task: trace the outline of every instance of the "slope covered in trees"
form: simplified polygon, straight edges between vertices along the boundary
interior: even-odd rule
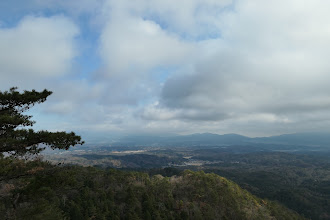
[[[38,160],[29,162],[11,158],[0,158],[0,175],[6,178],[0,180],[0,215],[8,219],[303,219],[295,213],[274,202],[259,199],[241,188],[233,182],[214,174],[206,174],[202,172],[194,172],[187,170],[178,176],[166,177],[159,175],[150,176],[146,173],[122,171],[113,169],[105,170],[90,167],[70,166],[54,166]]]

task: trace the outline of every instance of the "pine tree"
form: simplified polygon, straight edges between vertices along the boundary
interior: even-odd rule
[[[13,87],[8,91],[0,92],[0,154],[7,153],[15,155],[36,154],[45,149],[39,144],[43,144],[49,146],[53,149],[67,149],[71,146],[85,143],[80,139],[82,138],[73,132],[69,133],[63,132],[34,131],[33,129],[27,129],[23,127],[32,126],[35,122],[31,120],[32,116],[22,114],[35,105],[45,102],[48,96],[52,94],[52,92],[45,89],[44,91],[38,92],[34,90],[30,91],[25,91],[21,93],[17,91],[17,87]]]

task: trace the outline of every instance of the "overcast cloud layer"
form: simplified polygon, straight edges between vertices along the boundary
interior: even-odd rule
[[[330,3],[319,0],[300,1],[296,0],[252,1],[209,0],[155,1],[147,0],[129,1],[105,0],[91,1],[33,0],[27,1],[5,0],[0,3],[0,89],[5,90],[18,85],[20,89],[47,88],[54,92],[47,102],[32,111],[37,129],[60,130],[73,130],[83,134],[100,132],[109,134],[172,133],[188,134],[197,132],[232,133],[255,136],[311,131],[326,131],[330,129],[330,27]]]

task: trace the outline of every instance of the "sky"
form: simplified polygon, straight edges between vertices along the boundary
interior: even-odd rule
[[[314,0],[183,0],[70,0],[1,0],[0,5],[0,90],[4,91],[16,85],[20,90],[47,89],[54,92],[46,102],[34,107],[29,113],[37,123],[33,127],[38,130],[44,129],[52,131],[73,131],[87,138],[99,138],[135,134],[186,134],[210,132],[219,134],[236,133],[253,137],[275,135],[287,133],[328,131],[330,127],[330,1]]]

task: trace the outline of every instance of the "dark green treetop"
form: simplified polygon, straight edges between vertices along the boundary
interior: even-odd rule
[[[44,149],[46,149],[39,144],[49,145],[52,149],[69,149],[69,147],[78,144],[84,144],[80,136],[78,136],[73,132],[70,133],[62,132],[34,131],[33,129],[25,129],[26,126],[32,126],[35,122],[31,120],[31,116],[22,114],[36,104],[46,101],[47,97],[53,93],[45,89],[44,91],[38,92],[34,90],[30,91],[25,91],[21,93],[17,91],[17,87],[13,87],[8,91],[0,92],[0,154],[6,153],[18,155],[31,154],[37,154]]]

